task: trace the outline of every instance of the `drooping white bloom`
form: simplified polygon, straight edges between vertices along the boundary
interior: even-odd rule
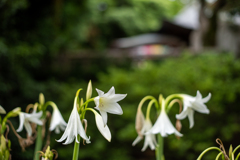
[[[97,127],[100,132],[104,137],[105,138],[110,142],[111,140],[111,134],[109,129],[107,125],[104,125],[104,123],[102,118],[95,110],[91,110],[93,111],[95,115],[95,119]]]
[[[181,95],[183,99],[183,110],[180,114],[176,115],[176,118],[182,120],[180,119],[184,119],[187,115],[190,123],[190,127],[191,129],[194,125],[194,111],[197,111],[201,113],[208,114],[209,114],[209,111],[207,107],[204,103],[208,102],[209,101],[211,97],[211,93],[209,93],[207,97],[204,98],[203,99],[201,94],[198,90],[197,93],[196,97],[191,97],[193,96],[183,94]]]
[[[60,130],[64,131],[64,128],[65,130],[67,124],[64,120],[58,108],[56,108],[58,107],[54,105],[53,108],[53,112],[52,116],[49,130],[51,131],[55,130],[55,133],[58,134],[60,133]]]
[[[115,94],[115,90],[113,86],[105,95],[103,91],[96,89],[96,92],[97,90],[99,97],[98,95],[95,99],[94,97],[94,101],[96,105],[96,107],[95,108],[99,110],[101,115],[103,119],[104,125],[108,124],[107,123],[107,112],[109,113],[116,114],[120,115],[124,113],[123,112],[120,105],[117,102],[125,98],[127,94]]]
[[[6,112],[4,108],[0,105],[0,114],[6,114]]]
[[[151,134],[144,134],[147,132],[152,128],[152,124],[150,120],[151,119],[147,119],[143,121],[145,122],[144,123],[140,133],[138,133],[138,137],[136,138],[132,144],[134,146],[140,141],[142,140],[144,135],[145,135],[145,138],[144,145],[141,151],[145,151],[146,150],[148,146],[152,149],[150,150],[154,150],[157,145],[156,139],[155,135],[150,133]]]
[[[56,141],[61,142],[66,139],[65,143],[62,144],[69,144],[73,142],[74,138],[75,138],[77,143],[79,143],[77,136],[80,135],[85,141],[86,139],[86,143],[90,143],[90,137],[88,138],[86,134],[80,119],[80,117],[77,110],[77,97],[75,97],[73,110],[72,111],[70,117],[68,121],[67,126],[62,136],[59,140]]]
[[[32,134],[32,128],[29,122],[35,123],[39,125],[43,125],[43,123],[40,119],[42,115],[42,111],[41,111],[37,113],[36,114],[36,110],[33,110],[33,112],[29,114],[28,113],[20,112],[19,115],[20,123],[19,128],[15,131],[19,132],[22,131],[23,127],[24,124],[26,130],[28,134],[28,136],[31,136]]]
[[[162,137],[168,137],[166,136],[174,133],[177,136],[181,137],[182,135],[181,133],[176,130],[176,129],[172,124],[168,116],[167,115],[167,114],[164,107],[165,106],[165,102],[166,101],[162,100],[162,106],[160,114],[152,128],[145,134],[147,134],[151,133],[152,134],[156,134],[160,133]]]

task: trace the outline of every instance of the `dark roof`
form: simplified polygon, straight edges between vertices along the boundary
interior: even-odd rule
[[[167,35],[174,36],[184,41],[188,44],[189,44],[189,38],[190,34],[192,31],[192,29],[185,28],[181,26],[177,25],[172,22],[165,20],[162,23],[162,27],[155,33],[163,34]]]

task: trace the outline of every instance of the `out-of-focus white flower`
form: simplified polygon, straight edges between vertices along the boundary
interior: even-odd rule
[[[28,136],[31,136],[32,134],[32,128],[29,122],[35,123],[39,125],[42,125],[43,123],[40,119],[42,115],[42,111],[41,111],[37,113],[36,114],[36,110],[33,110],[33,112],[29,114],[28,113],[20,112],[19,114],[20,124],[18,130],[17,128],[17,132],[18,132],[22,131],[23,127],[24,124],[26,130],[28,134]]]
[[[151,119],[147,119],[143,121],[145,122],[144,123],[140,133],[138,133],[138,137],[136,138],[132,144],[134,146],[140,141],[143,139],[144,134],[145,136],[145,142],[144,140],[144,145],[141,151],[145,151],[148,146],[152,149],[150,150],[154,150],[157,145],[156,139],[155,135],[150,133],[151,134],[147,134],[145,135],[145,133],[147,132],[152,128],[152,124],[150,120]]]
[[[4,108],[0,105],[0,114],[6,114],[6,112]]]
[[[67,126],[62,136],[59,140],[56,141],[61,142],[66,139],[65,143],[62,144],[69,144],[73,142],[74,138],[75,138],[77,143],[79,143],[77,136],[80,135],[85,141],[86,139],[86,143],[90,143],[90,137],[88,138],[86,134],[80,119],[80,115],[78,114],[77,107],[77,97],[75,97],[73,110],[72,111],[70,117],[68,121]]]
[[[49,130],[51,131],[55,130],[55,133],[58,134],[60,133],[60,130],[64,131],[64,128],[65,130],[67,124],[64,120],[59,110],[55,104],[51,106],[53,107],[53,112],[52,116]]]
[[[174,133],[177,136],[181,137],[182,135],[181,133],[176,130],[176,129],[172,124],[169,118],[166,113],[164,106],[165,106],[165,102],[166,101],[162,100],[162,106],[160,114],[157,120],[153,126],[146,134],[156,134],[160,133],[162,137],[166,137],[166,136]]]
[[[208,102],[209,101],[211,97],[211,93],[209,93],[207,97],[204,98],[203,99],[201,94],[198,90],[197,93],[196,97],[193,97],[189,95],[181,94],[180,96],[182,97],[183,101],[183,110],[180,114],[176,115],[176,118],[181,120],[188,116],[188,118],[190,123],[190,127],[191,129],[194,125],[194,111],[201,112],[199,113],[209,114],[209,111],[207,107],[204,103]]]
[[[115,90],[113,86],[105,95],[103,91],[96,89],[96,92],[97,90],[99,97],[98,95],[95,99],[94,97],[94,101],[96,105],[96,107],[95,108],[100,111],[100,113],[103,119],[104,125],[108,124],[107,123],[107,112],[109,113],[116,114],[120,115],[124,113],[123,112],[120,105],[117,102],[125,98],[127,94],[115,94]]]

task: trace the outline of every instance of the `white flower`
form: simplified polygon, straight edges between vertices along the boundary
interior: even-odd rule
[[[77,110],[77,97],[75,97],[73,110],[72,111],[70,117],[68,121],[67,126],[62,136],[59,140],[56,141],[61,142],[66,139],[65,143],[62,144],[71,144],[69,143],[73,142],[74,138],[76,138],[76,142],[79,143],[77,136],[80,135],[85,141],[86,139],[86,143],[90,143],[90,137],[88,138],[86,134],[80,119],[80,117]]]
[[[138,133],[138,137],[136,138],[132,144],[134,146],[140,141],[143,139],[143,136],[145,134],[145,137],[144,145],[141,151],[145,151],[148,146],[152,149],[150,150],[154,150],[157,145],[156,138],[154,134],[146,134],[144,133],[148,132],[152,127],[152,124],[150,120],[151,119],[147,119],[143,121],[145,122],[144,123],[140,133]]]
[[[203,99],[201,94],[198,90],[197,93],[196,97],[191,97],[193,96],[183,94],[181,95],[183,99],[183,110],[180,114],[176,115],[176,118],[182,120],[180,119],[184,119],[187,115],[190,123],[190,127],[191,129],[194,125],[194,120],[193,115],[194,117],[194,111],[197,111],[201,113],[208,114],[209,114],[209,111],[207,107],[204,103],[208,102],[210,100],[211,96],[210,92],[207,97],[204,98]]]
[[[6,112],[4,108],[0,105],[0,114],[6,114]]]
[[[42,115],[42,111],[41,111],[37,113],[36,114],[36,110],[33,110],[33,112],[29,114],[28,113],[20,112],[19,114],[20,124],[18,130],[17,128],[17,132],[18,132],[22,131],[23,127],[24,124],[26,131],[27,129],[28,136],[31,136],[32,134],[32,128],[29,122],[35,123],[39,125],[43,125],[43,123],[40,119]]]
[[[162,100],[162,107],[161,112],[157,120],[153,126],[146,134],[156,134],[160,133],[162,137],[166,137],[166,136],[174,133],[177,136],[181,137],[182,135],[181,133],[176,130],[176,129],[172,124],[165,111],[164,105],[165,107],[165,102],[166,101]]]
[[[111,134],[109,129],[107,125],[104,125],[103,119],[102,118],[96,111],[92,109],[92,111],[93,111],[95,115],[95,119],[97,127],[100,132],[104,137],[105,138],[110,142],[111,140]]]
[[[60,129],[63,130],[65,129],[67,124],[64,120],[59,110],[56,105],[53,105],[53,112],[52,116],[49,130],[52,131],[55,129],[55,133],[58,134],[60,133]]]
[[[120,105],[117,102],[125,98],[127,94],[115,94],[115,90],[113,86],[105,95],[103,91],[96,89],[96,92],[97,90],[99,97],[98,95],[95,99],[94,97],[94,101],[96,105],[96,107],[95,108],[99,110],[101,115],[102,115],[103,121],[105,126],[107,123],[107,112],[109,113],[116,114],[120,115],[124,113],[123,112]]]

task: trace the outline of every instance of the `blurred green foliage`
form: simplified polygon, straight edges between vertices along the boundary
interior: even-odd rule
[[[67,1],[61,0],[47,1],[37,0],[33,1],[27,0],[18,1],[2,0],[0,3],[0,19],[1,23],[0,28],[0,55],[5,54],[9,55],[9,53],[21,56],[26,56],[46,54],[53,55],[60,52],[90,48],[100,49],[104,49],[110,44],[112,40],[116,38],[134,35],[158,30],[161,24],[162,18],[171,18],[182,8],[182,4],[178,1],[148,1],[142,0],[138,1],[134,0],[123,0],[115,1],[107,0],[103,1],[99,0],[85,0],[81,1],[77,0]]]
[[[182,133],[185,135],[178,141],[173,135],[166,138],[164,151],[166,159],[183,159],[190,160],[195,159],[206,148],[210,146],[216,146],[215,139],[220,137],[226,146],[232,144],[235,148],[239,143],[239,114],[240,70],[240,61],[228,54],[207,53],[196,55],[186,55],[179,57],[169,58],[154,62],[141,62],[131,67],[132,60],[123,60],[117,65],[125,68],[116,67],[117,60],[108,59],[104,57],[87,62],[76,59],[65,63],[58,55],[66,51],[90,48],[99,49],[105,49],[113,39],[153,31],[161,25],[161,20],[166,17],[171,18],[183,5],[177,1],[164,1],[124,0],[118,1],[80,0],[65,1],[61,0],[49,1],[37,0],[33,1],[27,0],[1,0],[0,8],[0,104],[8,111],[16,107],[21,107],[23,111],[28,104],[37,102],[39,93],[44,93],[46,101],[54,101],[58,106],[63,114],[63,118],[67,121],[73,106],[73,101],[76,91],[80,88],[86,89],[89,78],[93,80],[93,88],[98,88],[106,92],[114,85],[117,93],[128,94],[127,98],[120,102],[124,112],[123,116],[109,115],[109,127],[112,133],[112,142],[108,143],[97,130],[94,117],[90,112],[86,116],[89,124],[87,135],[91,136],[92,143],[88,145],[81,145],[80,159],[101,160],[103,155],[106,160],[111,159],[115,160],[122,159],[128,160],[135,159],[155,159],[154,151],[141,152],[142,142],[133,148],[131,144],[137,135],[134,128],[135,116],[138,104],[143,97],[150,94],[156,97],[161,93],[166,97],[170,94],[180,92],[195,96],[197,89],[205,96],[211,91],[213,97],[207,104],[210,110],[210,115],[195,114],[195,126],[190,131],[187,119],[182,121],[183,125]],[[29,147],[25,153],[20,152],[21,149],[14,134],[10,130],[9,137],[12,143],[12,159],[33,159],[33,146]],[[72,158],[73,144],[66,146],[56,142],[61,136],[52,133],[51,148],[58,150],[60,159],[68,159]],[[177,106],[172,109],[170,117],[174,124],[174,115],[179,111]],[[11,119],[16,128],[19,123],[18,117]],[[213,159],[212,154],[208,153],[204,159]],[[97,96],[95,91],[92,96]],[[81,92],[82,97],[86,95]],[[24,131],[21,135],[25,137]],[[152,120],[156,120],[154,115]]]
[[[122,123],[122,126],[115,138],[117,138],[120,142],[124,139],[126,139],[125,149],[136,138],[137,134],[133,133],[135,114],[138,104],[143,97],[147,95],[152,95],[156,97],[161,93],[165,97],[174,93],[185,93],[195,96],[198,89],[205,98],[209,92],[212,93],[212,98],[207,104],[210,110],[210,114],[206,115],[195,112],[195,126],[190,131],[189,127],[188,118],[182,121],[183,127],[181,132],[185,135],[179,140],[172,136],[165,138],[165,146],[164,150],[166,159],[184,159],[189,160],[196,159],[201,152],[208,147],[213,146],[218,146],[215,142],[216,137],[222,139],[227,149],[232,144],[235,146],[239,145],[239,136],[240,131],[239,122],[239,118],[240,108],[238,108],[240,92],[240,61],[228,54],[208,53],[194,56],[186,54],[182,57],[164,59],[161,63],[144,62],[138,66],[140,67],[129,70],[114,68],[110,68],[108,74],[100,74],[99,77],[101,88],[108,88],[112,85],[115,86],[117,92],[122,93],[128,93],[127,97],[122,103],[124,113],[120,120],[128,123]],[[178,108],[176,104],[176,108],[170,111],[170,117],[175,125],[175,119],[174,115],[178,112]],[[131,149],[131,153],[138,154],[132,149],[137,150],[139,155],[148,155],[140,152],[141,144],[136,147]],[[203,158],[208,159],[214,159],[214,153],[209,153]],[[154,152],[151,156],[154,157]]]
[[[185,135],[179,140],[173,135],[168,136],[165,140],[165,146],[164,151],[166,159],[184,159],[189,160],[196,159],[205,148],[212,146],[218,146],[215,142],[216,138],[221,138],[227,150],[231,143],[235,148],[239,143],[239,134],[240,132],[239,121],[240,106],[238,108],[240,92],[240,61],[236,59],[230,54],[222,54],[209,52],[197,55],[184,54],[179,57],[171,57],[154,62],[148,61],[140,61],[138,64],[126,69],[108,66],[108,72],[99,72],[97,75],[97,81],[93,81],[93,88],[97,88],[107,92],[111,86],[115,87],[116,93],[128,94],[124,100],[119,102],[124,112],[122,116],[109,114],[109,118],[108,125],[112,134],[112,143],[108,142],[102,137],[95,124],[94,116],[90,111],[86,115],[88,122],[88,128],[87,135],[91,137],[91,144],[80,146],[80,159],[88,159],[101,160],[104,154],[104,159],[125,159],[129,160],[136,159],[155,159],[155,153],[149,149],[144,152],[141,152],[143,141],[133,148],[131,144],[137,136],[135,129],[135,116],[138,104],[143,97],[147,95],[152,95],[156,97],[161,93],[165,97],[174,93],[186,93],[195,96],[198,89],[205,98],[209,92],[213,94],[211,99],[207,104],[211,114],[207,115],[195,112],[195,126],[190,130],[188,119],[182,121],[183,128],[181,132]],[[5,88],[0,86],[1,94],[0,101],[7,110],[14,107],[20,106],[24,109],[27,104],[38,101],[38,95],[41,91],[45,95],[46,101],[51,100],[57,104],[61,111],[65,120],[67,121],[73,106],[73,100],[75,93],[79,88],[84,88],[80,96],[85,97],[85,93],[87,86],[87,81],[82,80],[70,82],[63,82],[57,79],[53,79],[48,81],[38,81],[23,76],[23,83],[13,87],[19,91],[13,95],[3,93],[9,91]],[[60,159],[68,159],[72,156],[73,144],[66,146],[56,142],[55,139],[59,139],[62,136],[52,133],[51,144],[51,148],[58,150]],[[21,153],[18,143],[12,143],[12,150],[13,160],[16,155],[20,159],[31,159],[33,152],[32,147],[28,148],[25,154]],[[170,112],[169,116],[173,124],[175,124],[175,114],[179,112],[177,104]],[[216,154],[215,152],[209,152],[203,159],[213,159]],[[18,142],[11,131],[10,132],[10,139],[14,142]],[[156,120],[157,116],[153,108],[152,117],[152,121]],[[18,127],[18,119],[12,119],[15,127]],[[6,86],[6,81],[1,81],[1,86]],[[97,92],[93,91],[93,96],[97,96]],[[8,86],[15,85],[12,81]],[[89,106],[94,107],[93,103]],[[25,136],[24,132],[20,135]]]

